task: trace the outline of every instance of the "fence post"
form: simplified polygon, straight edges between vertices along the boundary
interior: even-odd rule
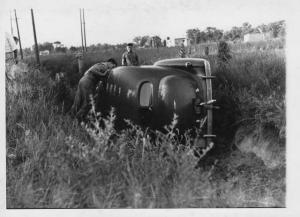
[[[20,51],[21,58],[23,61],[23,53],[22,48],[20,35],[19,30],[18,21],[16,13],[16,9],[14,10],[15,14],[15,17],[17,30],[19,43]]]
[[[208,56],[209,54],[209,46],[206,46],[205,49],[205,55]]]
[[[83,75],[83,71],[84,63],[83,53],[79,52],[76,56],[78,63],[78,71],[81,76]]]
[[[35,52],[37,65],[40,66],[39,52],[37,40],[36,33],[34,18],[33,9],[31,9],[32,24],[33,28],[34,39],[35,45]]]

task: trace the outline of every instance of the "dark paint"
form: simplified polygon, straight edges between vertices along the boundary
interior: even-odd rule
[[[98,99],[97,107],[103,114],[107,114],[111,107],[115,108],[117,118],[116,123],[116,128],[124,128],[124,123],[123,119],[129,119],[135,123],[145,127],[149,127],[153,129],[163,129],[163,126],[170,124],[175,112],[178,116],[178,123],[177,127],[181,130],[187,130],[199,125],[196,121],[205,116],[207,111],[202,108],[195,108],[194,102],[197,101],[198,104],[206,100],[206,85],[205,80],[200,78],[199,75],[205,76],[204,59],[186,58],[183,59],[174,59],[159,61],[152,66],[136,66],[118,67],[112,70],[106,82],[101,85]],[[150,107],[141,107],[139,103],[139,93],[141,85],[145,83],[150,82],[153,86],[153,92],[152,103]]]

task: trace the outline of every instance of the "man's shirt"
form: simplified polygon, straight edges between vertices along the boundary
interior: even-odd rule
[[[84,76],[80,79],[80,83],[88,83],[88,84],[93,86],[97,84],[100,80],[105,80],[112,69],[111,64],[106,62],[102,62],[104,63],[98,63],[89,68],[84,74]]]
[[[126,51],[122,56],[122,65],[125,66],[138,66],[139,64],[138,57],[136,53],[132,51],[133,52],[130,52]]]
[[[105,62],[103,63],[98,63],[94,65],[87,70],[84,75],[86,76],[87,75],[92,75],[96,77],[102,77],[106,76],[111,69],[112,68],[108,65],[110,64]]]

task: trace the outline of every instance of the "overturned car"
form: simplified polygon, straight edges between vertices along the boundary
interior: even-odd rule
[[[178,122],[177,127],[182,132],[186,130],[202,127],[203,137],[209,142],[215,136],[212,132],[213,104],[216,101],[212,99],[212,95],[211,72],[208,60],[197,58],[179,58],[177,59],[168,59],[159,61],[150,66],[134,66],[118,67],[112,70],[106,81],[100,84],[99,93],[97,99],[97,109],[105,114],[113,107],[115,108],[116,118],[116,127],[120,126],[124,126],[124,119],[128,119],[139,125],[155,129],[163,129],[164,126],[171,123],[174,114],[178,115]]]

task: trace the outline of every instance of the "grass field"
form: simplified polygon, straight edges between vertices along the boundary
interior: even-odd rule
[[[31,60],[27,59],[28,67],[24,64],[14,86],[7,83],[6,96],[7,156],[6,160],[7,170],[7,208],[142,208],[195,207],[285,207],[285,55],[283,49],[275,49],[271,46],[267,49],[258,49],[247,52],[233,53],[233,57],[228,64],[220,64],[214,55],[209,56],[213,73],[217,78],[213,81],[214,90],[213,94],[221,109],[215,113],[215,130],[218,136],[215,146],[201,159],[199,169],[194,169],[197,161],[188,145],[184,146],[179,142],[173,130],[176,119],[169,127],[169,133],[165,134],[159,133],[155,141],[151,141],[139,127],[131,125],[124,132],[115,132],[113,112],[106,120],[106,129],[92,130],[80,125],[67,114],[68,109],[72,103],[75,88],[79,78],[76,59],[73,55],[54,55],[42,57],[42,70],[33,69]],[[137,50],[142,63],[150,64],[159,59],[176,57],[177,50],[173,48]],[[85,60],[85,69],[97,61],[104,60],[112,56],[119,60],[123,51],[111,51],[110,53],[102,52],[86,55]],[[65,72],[65,80],[54,81],[57,72]],[[201,52],[194,52],[192,57],[201,57]]]

